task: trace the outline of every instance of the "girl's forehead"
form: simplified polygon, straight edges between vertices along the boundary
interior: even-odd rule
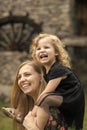
[[[52,43],[52,40],[48,37],[44,37],[46,38],[43,38],[38,41],[38,45],[41,44],[47,44],[48,42],[48,44]]]

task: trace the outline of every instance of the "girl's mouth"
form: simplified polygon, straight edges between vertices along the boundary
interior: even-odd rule
[[[46,54],[41,54],[40,56],[41,60],[43,58],[47,58],[49,56]]]

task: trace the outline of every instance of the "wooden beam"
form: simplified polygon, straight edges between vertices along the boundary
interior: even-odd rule
[[[79,47],[87,47],[87,37],[74,37],[70,38],[66,38],[62,40],[65,45],[66,46]]]

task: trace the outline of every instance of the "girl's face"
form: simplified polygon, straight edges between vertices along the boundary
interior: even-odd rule
[[[42,38],[44,39],[39,40],[38,44],[36,48],[35,56],[36,60],[44,66],[46,65],[50,65],[51,66],[56,60],[56,54],[55,50],[53,46],[50,42],[53,42],[47,38]]]
[[[40,85],[41,75],[36,72],[34,68],[30,65],[25,65],[19,70],[18,77],[18,84],[20,88],[25,94],[29,95],[33,96],[32,95],[36,94]]]

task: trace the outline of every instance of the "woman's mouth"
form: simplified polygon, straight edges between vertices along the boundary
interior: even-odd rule
[[[23,89],[24,88],[29,88],[27,87],[31,86],[31,83],[26,83],[22,84]]]

